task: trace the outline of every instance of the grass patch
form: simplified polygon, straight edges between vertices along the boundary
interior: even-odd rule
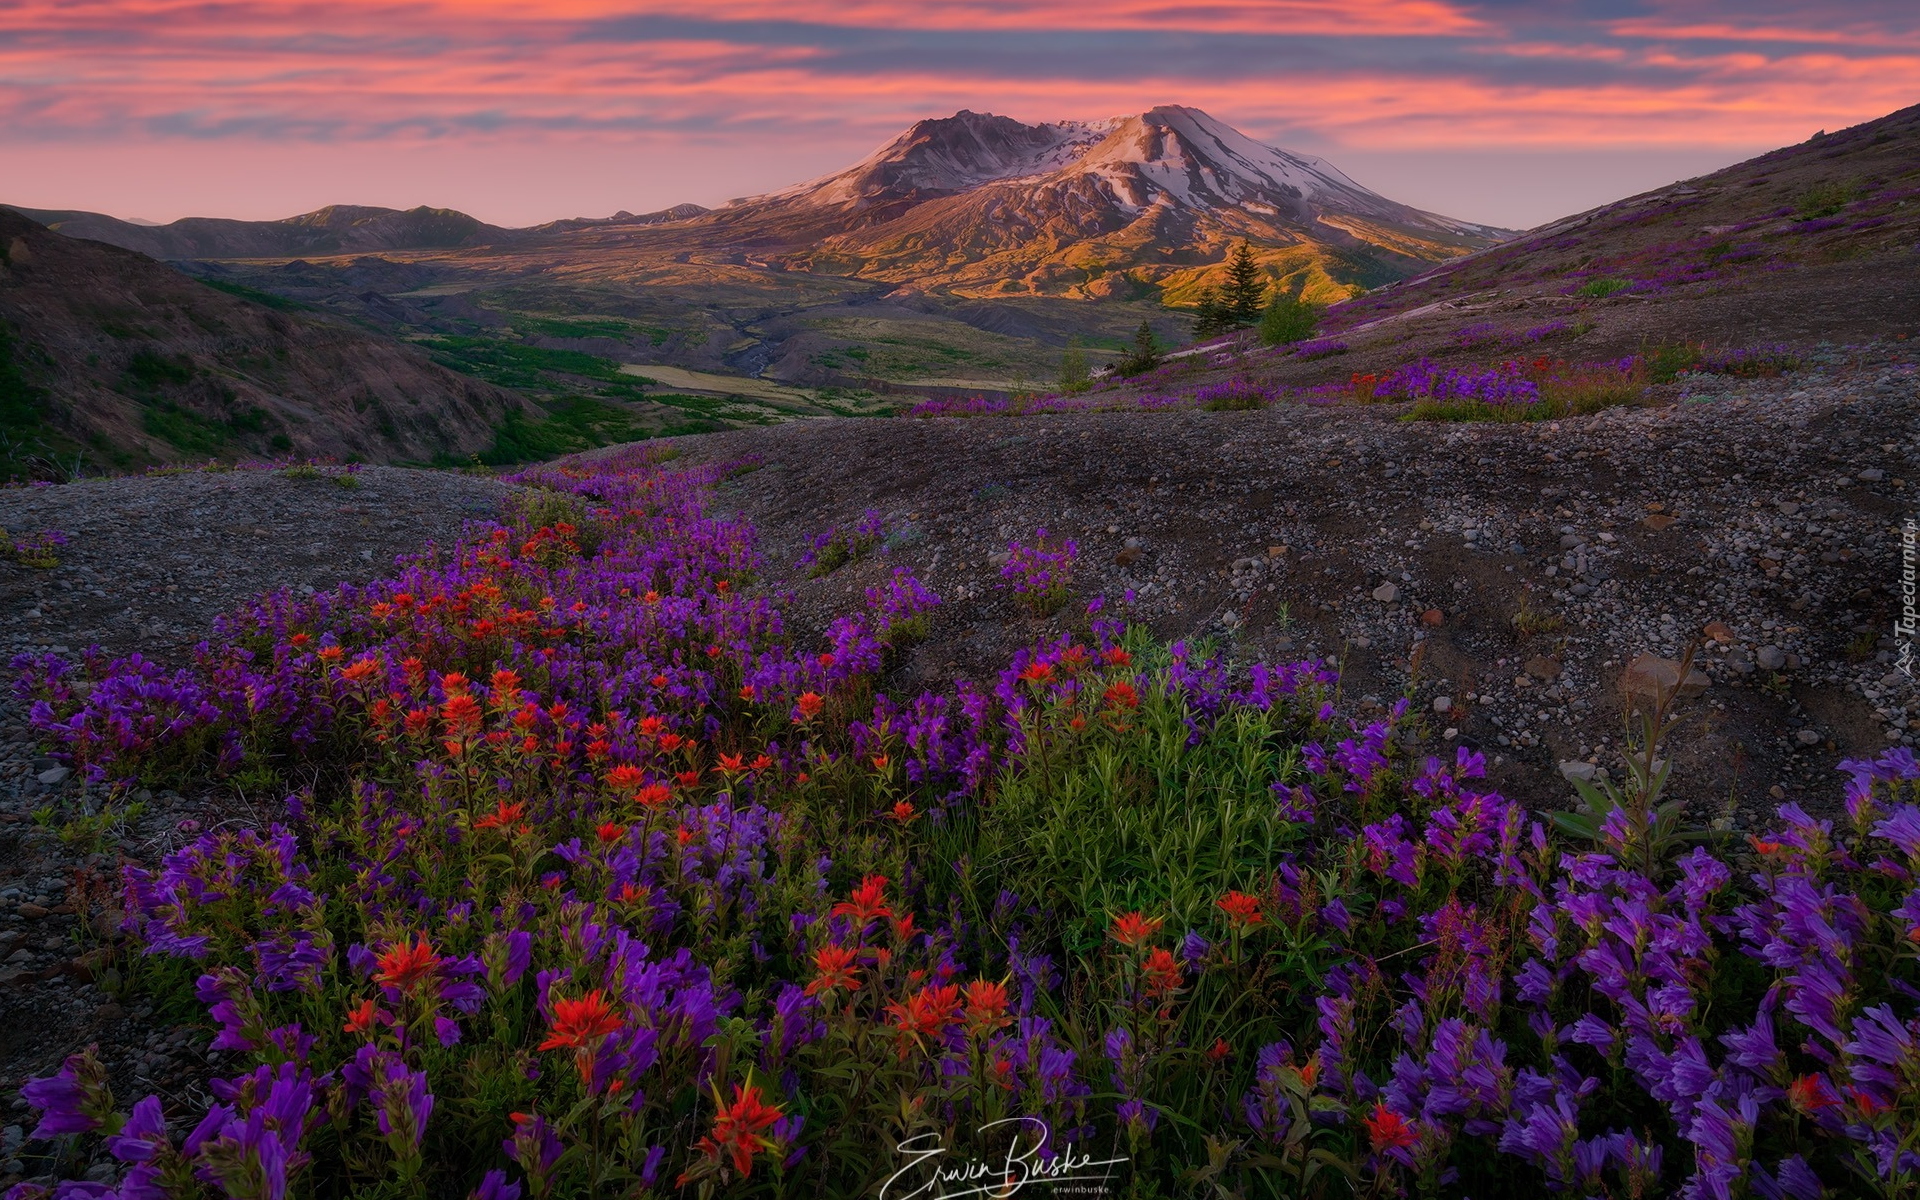
[[[315,306],[237,283],[203,277],[198,281],[214,290],[255,303],[273,310],[287,312],[310,312],[319,311]]]
[[[1621,291],[1630,286],[1630,281],[1618,278],[1602,278],[1589,281],[1575,290],[1574,295],[1583,298],[1605,298]]]
[[[1812,186],[1796,199],[1795,212],[1802,220],[1812,220],[1835,215],[1860,196],[1860,187],[1851,181],[1835,181]]]
[[[646,381],[634,376],[622,376],[618,362],[577,351],[549,349],[482,337],[450,336],[424,339],[421,343],[441,365],[505,387],[538,390],[546,385],[545,375],[552,372],[614,384],[641,387]]]

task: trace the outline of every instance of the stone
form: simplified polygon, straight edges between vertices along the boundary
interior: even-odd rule
[[[1570,781],[1585,782],[1592,782],[1595,777],[1596,769],[1594,764],[1576,760],[1559,762],[1559,770],[1563,777]]]
[[[1729,644],[1736,640],[1736,636],[1732,628],[1717,620],[1707,622],[1702,631],[1703,635],[1712,640],[1725,644]]]
[[[1452,697],[1447,696],[1438,696],[1432,702],[1433,711],[1440,714],[1445,714],[1451,712],[1453,705]]]
[[[1621,689],[1633,702],[1654,704],[1662,697],[1675,694],[1682,699],[1698,696],[1710,687],[1711,681],[1705,672],[1696,667],[1689,670],[1684,680],[1680,676],[1681,665],[1678,661],[1643,653],[1634,657],[1622,673],[1619,683]]]
[[[1429,609],[1422,613],[1421,620],[1422,624],[1432,627],[1437,627],[1443,624],[1444,616],[1440,609]]]
[[[1529,675],[1542,680],[1552,680],[1558,678],[1562,670],[1561,664],[1554,658],[1547,656],[1534,656],[1525,665],[1525,669]]]
[[[1781,786],[1777,784],[1770,787],[1768,793],[1770,797],[1776,800],[1784,800],[1787,795],[1786,790]]]
[[[1390,582],[1381,585],[1372,591],[1372,596],[1376,601],[1389,604],[1397,602],[1400,597],[1400,591],[1397,585]]]
[[[1779,645],[1769,644],[1758,648],[1755,657],[1756,664],[1763,670],[1778,671],[1787,665],[1787,655]]]
[[[1284,545],[1269,545],[1266,552],[1269,558],[1276,558],[1285,555],[1288,551],[1288,547]]]
[[[39,773],[36,778],[43,785],[54,786],[64,782],[71,774],[71,770],[63,765],[57,765]]]
[[[1641,522],[1646,528],[1657,531],[1666,529],[1677,523],[1677,518],[1666,514],[1656,513],[1648,516]]]
[[[1796,737],[1800,744],[1804,746],[1815,746],[1822,740],[1820,735],[1816,730],[1803,728],[1797,732]]]
[[[1862,482],[1879,482],[1885,479],[1885,472],[1878,468],[1866,468],[1857,473],[1856,479]]]
[[[1142,551],[1136,547],[1130,547],[1119,552],[1115,557],[1114,561],[1117,566],[1125,567],[1133,565],[1139,561],[1142,556]]]
[[[49,915],[49,910],[45,907],[32,903],[21,903],[16,910],[20,916],[30,919],[40,919]]]

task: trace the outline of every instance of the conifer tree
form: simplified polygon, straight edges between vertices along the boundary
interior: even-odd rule
[[[1231,328],[1245,328],[1260,322],[1265,298],[1266,286],[1248,244],[1243,241],[1227,265],[1227,282],[1221,297],[1221,306]]]
[[[1160,365],[1161,359],[1158,345],[1149,322],[1143,320],[1135,334],[1131,351],[1115,363],[1112,368],[1115,374],[1122,377],[1131,377],[1149,372]]]
[[[1194,333],[1197,338],[1205,339],[1225,331],[1231,326],[1224,313],[1215,290],[1208,286],[1200,295],[1195,318]]]

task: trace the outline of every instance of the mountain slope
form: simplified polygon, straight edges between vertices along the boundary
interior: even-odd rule
[[[1770,325],[1776,336],[1870,328],[1877,322],[1910,329],[1920,318],[1910,294],[1920,270],[1920,105],[1866,123],[1774,151],[1710,174],[1624,199],[1550,223],[1492,248],[1453,261],[1334,309],[1328,317],[1333,329],[1357,329],[1382,321],[1443,319],[1479,311],[1552,311],[1573,304],[1594,315],[1655,305],[1673,312],[1718,307],[1711,298],[1735,295],[1757,332]],[[1676,325],[1669,338],[1688,333]]]
[[[328,319],[269,307],[210,288],[135,252],[60,235],[11,211],[0,209],[0,322],[9,327],[13,370],[32,391],[37,412],[20,414],[9,437],[45,436],[73,451],[83,447],[101,464],[121,465],[241,453],[352,456],[372,461],[414,461],[485,450],[507,413],[526,411],[527,403],[514,394],[441,368],[415,349]]]
[[[420,207],[405,211],[353,205],[337,205],[278,221],[249,221],[214,218],[186,218],[158,226],[139,225],[96,213],[15,208],[19,213],[65,236],[103,242],[159,259],[281,258],[402,250],[445,249],[488,244],[510,238],[511,232],[454,210]]]

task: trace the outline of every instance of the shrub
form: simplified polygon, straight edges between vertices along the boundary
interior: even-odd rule
[[[885,541],[887,530],[885,518],[877,510],[868,510],[857,525],[845,532],[836,526],[816,535],[797,561],[796,566],[808,568],[809,577],[818,578],[869,555]]]
[[[1260,320],[1259,335],[1262,343],[1270,346],[1299,342],[1312,337],[1323,312],[1321,307],[1307,302],[1297,297],[1284,293],[1275,296],[1266,308]]]
[[[1815,185],[1805,191],[1797,198],[1794,210],[1802,220],[1815,220],[1834,216],[1860,196],[1860,188],[1853,182],[1834,181]]]
[[[1604,298],[1617,293],[1631,286],[1631,281],[1617,278],[1602,278],[1588,281],[1577,288],[1573,294],[1583,298]]]

